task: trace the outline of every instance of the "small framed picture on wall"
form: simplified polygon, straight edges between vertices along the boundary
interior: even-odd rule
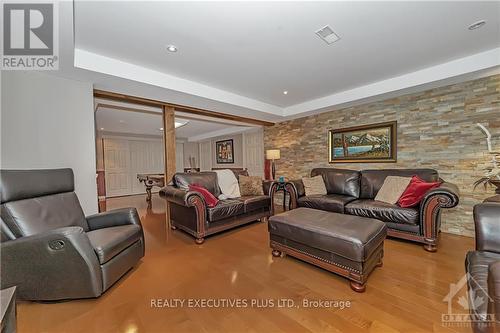
[[[229,139],[227,140],[217,141],[216,144],[216,160],[218,164],[230,164],[234,163],[234,156],[233,139]]]

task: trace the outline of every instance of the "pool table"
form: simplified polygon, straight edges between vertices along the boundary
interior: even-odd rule
[[[160,187],[161,188],[165,186],[164,178],[164,174],[137,174],[137,178],[139,182],[143,182],[146,187],[147,197],[146,196],[146,201],[151,202],[151,191],[154,186]]]

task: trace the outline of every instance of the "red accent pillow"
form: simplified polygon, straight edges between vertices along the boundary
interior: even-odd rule
[[[441,182],[426,182],[417,176],[415,174],[410,182],[410,183],[399,199],[398,204],[399,206],[404,208],[413,207],[419,204],[424,197],[428,191],[441,185]]]
[[[206,203],[207,207],[212,208],[216,206],[218,204],[219,200],[211,193],[205,188],[202,186],[194,184],[190,184],[189,187],[189,191],[194,191],[200,193],[203,197]]]

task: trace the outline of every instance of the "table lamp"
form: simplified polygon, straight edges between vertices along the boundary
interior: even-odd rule
[[[272,179],[275,180],[276,173],[275,166],[275,160],[280,159],[280,151],[281,150],[277,149],[266,150],[266,158],[272,161]]]

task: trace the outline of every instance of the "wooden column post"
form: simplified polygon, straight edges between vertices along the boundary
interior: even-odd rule
[[[176,171],[176,159],[175,152],[176,148],[175,129],[175,123],[174,108],[169,106],[163,106],[163,124],[164,132],[163,130],[164,142],[164,162],[165,184],[167,184],[172,178]]]

